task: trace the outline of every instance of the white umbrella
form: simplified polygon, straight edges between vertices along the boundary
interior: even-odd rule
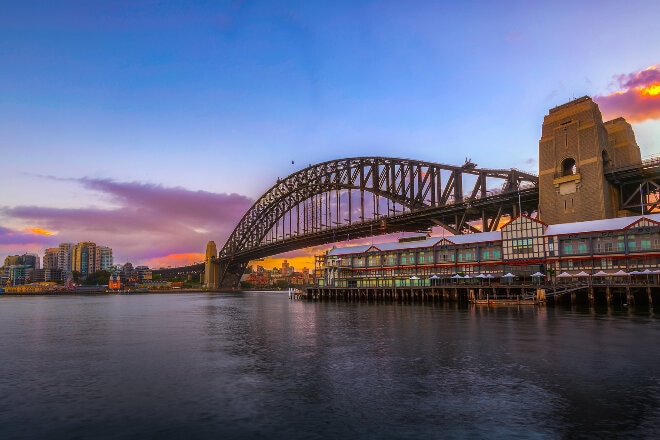
[[[642,272],[635,270],[633,271],[632,271],[628,274],[633,275],[638,275],[642,273]]]
[[[420,278],[414,275],[409,278],[412,280],[416,280],[420,279]]]
[[[487,276],[483,274],[480,274],[475,277],[477,278],[487,278]]]
[[[557,277],[559,278],[563,278],[572,277],[572,275],[566,272],[564,272],[560,273]]]
[[[644,274],[652,274],[653,272],[649,269],[648,268],[646,269],[640,273]]]
[[[471,277],[467,274],[463,277],[461,278],[465,279],[470,279]]]
[[[502,278],[512,278],[516,276],[511,273],[508,273],[504,275],[503,274]]]
[[[542,277],[546,275],[540,272],[537,272],[533,274],[532,273],[531,277]]]
[[[583,271],[582,271],[578,273],[574,276],[579,277],[588,277],[589,275],[589,274]]]
[[[451,277],[453,279],[462,279],[463,277],[457,274]]]
[[[596,272],[593,276],[597,276],[600,277],[605,276],[609,276],[609,274],[601,270],[601,271]]]
[[[440,278],[438,276],[434,274],[434,275],[431,276],[430,279],[436,279]]]
[[[618,276],[625,276],[630,275],[622,269],[611,275]]]
[[[487,274],[487,275],[486,277],[490,279],[495,278],[492,274]],[[660,274],[660,271],[659,272]]]

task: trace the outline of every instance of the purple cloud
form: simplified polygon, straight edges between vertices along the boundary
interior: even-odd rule
[[[138,262],[170,254],[204,252],[207,241],[214,240],[221,246],[243,215],[252,206],[252,200],[239,194],[220,194],[203,191],[192,191],[182,188],[169,188],[158,185],[135,182],[126,183],[103,179],[82,178],[75,180],[86,188],[109,196],[119,206],[115,208],[70,208],[64,209],[33,206],[0,207],[0,212],[7,218],[17,220],[25,224],[57,232],[56,236],[36,236],[32,234],[18,234],[5,228],[0,230],[0,243],[12,241],[35,243],[35,237],[46,243],[73,242],[87,240],[112,247],[117,262],[131,261]]]

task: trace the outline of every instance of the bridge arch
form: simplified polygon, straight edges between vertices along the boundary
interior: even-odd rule
[[[537,176],[517,170],[481,169],[468,160],[461,167],[411,159],[380,157],[357,157],[328,161],[307,167],[279,180],[255,202],[242,218],[219,253],[221,265],[220,277],[224,278],[227,267],[234,265],[237,273],[251,260],[295,249],[369,235],[374,235],[405,230],[425,230],[434,225],[442,226],[455,234],[477,230],[469,223],[476,214],[467,212],[475,205],[500,198],[509,193],[524,190],[536,190]],[[482,230],[490,230],[498,225],[496,221],[504,212],[500,202],[499,211],[492,205],[489,224],[484,218]]]

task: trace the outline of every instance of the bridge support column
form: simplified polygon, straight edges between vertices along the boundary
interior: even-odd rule
[[[652,288],[649,286],[647,286],[646,290],[648,299],[649,307],[652,307],[653,305],[652,292]]]

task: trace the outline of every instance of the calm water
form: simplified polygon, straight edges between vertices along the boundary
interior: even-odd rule
[[[621,309],[501,308],[387,304],[317,303],[288,300],[286,294],[262,293],[0,298],[0,438],[250,438],[323,439],[346,438],[436,438],[503,439],[660,438],[660,324],[653,311]]]

